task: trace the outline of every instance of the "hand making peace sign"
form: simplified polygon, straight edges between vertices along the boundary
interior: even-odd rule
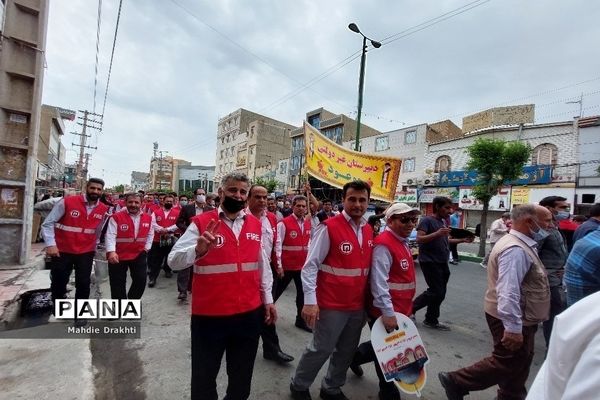
[[[217,238],[215,234],[218,230],[220,226],[221,222],[220,220],[211,220],[208,224],[204,232],[202,232],[197,241],[195,251],[198,258],[203,256],[213,247],[217,244]]]

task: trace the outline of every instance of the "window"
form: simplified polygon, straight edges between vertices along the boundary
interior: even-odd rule
[[[408,159],[404,159],[403,166],[403,172],[414,172],[415,170],[415,158],[406,158]]]
[[[382,136],[384,137],[379,137],[375,139],[375,152],[382,151],[389,149],[389,137],[387,136]]]
[[[556,146],[552,144],[546,143],[533,148],[532,157],[532,165],[556,165],[558,156],[558,150]]]
[[[303,153],[300,158],[300,163],[299,168],[304,165],[305,159],[305,157]]]
[[[250,138],[253,138],[254,136],[254,127],[253,125],[250,129]]]
[[[293,187],[291,188],[296,187],[296,176],[294,175],[293,174],[290,178],[290,186]]]
[[[451,159],[448,155],[444,155],[437,158],[435,164],[434,172],[438,173],[439,172],[447,172],[451,170]]]
[[[416,143],[417,135],[416,136],[416,131],[412,130],[414,131],[409,131],[405,132],[405,136],[404,140],[405,144],[411,144]]]
[[[254,147],[256,146],[250,146],[249,149],[249,154],[250,156],[254,154]]]
[[[280,163],[279,174],[282,175],[286,174],[287,170],[287,162],[285,161],[281,161]]]
[[[226,135],[228,136],[226,137],[228,144],[230,141],[230,135]]]
[[[308,123],[312,126],[318,129],[319,127],[320,129],[320,114],[318,114],[308,117]]]
[[[222,159],[224,154],[224,150],[221,150],[220,153],[220,159]]]

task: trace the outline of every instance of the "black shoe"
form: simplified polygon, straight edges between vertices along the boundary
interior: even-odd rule
[[[449,262],[451,263],[449,264],[458,265],[459,261],[454,260]]]
[[[150,279],[148,282],[148,287],[152,288],[153,287],[156,285],[156,279]]]
[[[341,390],[338,394],[330,394],[324,391],[324,389],[320,389],[320,398],[324,400],[349,400],[344,394]]]
[[[465,394],[451,378],[447,372],[439,372],[438,375],[441,384],[445,391],[448,400],[463,400]]]
[[[283,364],[288,363],[294,360],[294,357],[283,352],[283,351],[280,350],[275,353],[263,353],[263,357],[264,359],[274,361]]]
[[[295,326],[298,328],[303,330],[309,333],[312,333],[313,331],[306,323],[303,318],[299,317],[297,317],[295,322]]]
[[[397,388],[395,392],[390,390],[380,390],[378,394],[378,396],[379,400],[401,400],[401,397],[399,391],[398,392]]]
[[[449,331],[451,330],[449,326],[439,323],[432,323],[425,320],[423,323],[424,325],[425,326],[429,328],[438,330],[443,331]]]
[[[298,390],[294,388],[293,383],[290,383],[290,390],[292,399],[297,400],[312,400],[309,390]]]
[[[353,361],[350,365],[349,367],[350,369],[356,376],[361,377],[364,375],[364,372],[361,365]]]
[[[183,292],[179,292],[178,299],[178,300],[185,301],[187,298],[187,292],[185,291],[181,291]]]
[[[172,271],[165,271],[165,278],[171,278],[173,275]]]

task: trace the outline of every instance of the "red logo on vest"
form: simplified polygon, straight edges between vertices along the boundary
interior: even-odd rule
[[[218,233],[215,237],[216,239],[216,243],[215,247],[217,248],[221,248],[225,244],[225,240],[223,236],[219,234]]]
[[[339,248],[342,253],[347,255],[352,253],[353,249],[353,244],[348,241],[344,241],[340,243]]]
[[[298,236],[298,233],[295,231],[291,231],[290,233],[290,237],[294,239]]]
[[[127,224],[122,224],[121,226],[120,224],[120,229],[123,231],[127,231],[129,227]]]
[[[163,219],[162,218],[161,216],[157,216],[156,219],[157,222],[159,222]]]
[[[401,269],[405,271],[408,270],[409,264],[407,260],[406,259],[402,259],[401,261],[400,259],[400,265]]]
[[[78,210],[72,210],[70,214],[72,218],[73,217],[76,218],[80,216],[80,214]]]

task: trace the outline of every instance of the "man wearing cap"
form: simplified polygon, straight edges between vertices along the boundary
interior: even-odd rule
[[[395,311],[408,316],[412,314],[412,300],[414,296],[416,285],[414,263],[408,243],[408,239],[418,220],[419,210],[411,207],[404,203],[394,203],[386,210],[385,214],[387,225],[384,232],[375,237],[370,276],[370,285],[372,300],[368,304],[369,327],[372,327],[378,317],[382,315],[382,321],[386,330],[390,332],[398,327]],[[356,375],[362,376],[363,372],[361,365],[370,362],[374,362],[379,381],[379,400],[400,400],[400,393],[393,382],[386,382],[376,358],[371,342],[369,341],[361,344],[358,348],[350,367]]]

